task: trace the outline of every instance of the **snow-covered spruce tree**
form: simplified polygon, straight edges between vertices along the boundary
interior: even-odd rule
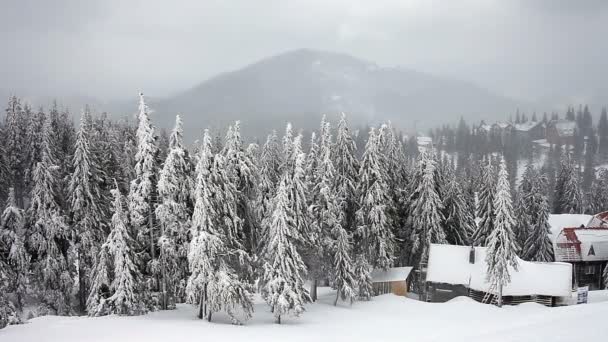
[[[293,163],[294,161],[292,157],[293,155],[293,128],[291,123],[287,123],[284,135],[282,139],[282,157],[280,169],[280,177],[290,170],[293,170]]]
[[[357,254],[355,262],[354,275],[357,286],[356,294],[358,299],[363,300],[368,300],[372,298],[373,292],[373,287],[371,275],[371,267],[363,254]]]
[[[249,272],[250,257],[243,247],[247,239],[243,231],[243,223],[238,214],[237,202],[238,196],[235,180],[228,171],[224,157],[220,154],[213,156],[210,135],[206,129],[198,161],[195,194],[195,206],[192,222],[191,233],[193,237],[188,256],[191,275],[188,281],[187,292],[191,300],[199,303],[199,318],[206,317],[210,322],[213,312],[222,310],[227,312],[234,323],[241,323],[234,311],[239,306],[246,319],[250,317],[253,309],[250,297],[249,285],[241,279]]]
[[[489,236],[495,229],[494,202],[496,188],[495,171],[489,156],[487,162],[482,170],[479,197],[479,203],[477,211],[477,216],[481,219],[478,223],[477,228],[472,238],[472,243],[477,246],[487,246],[487,240]]]
[[[113,212],[111,224],[111,231],[105,243],[102,248],[107,248],[109,254],[113,259],[113,278],[110,289],[113,294],[107,299],[108,313],[120,315],[139,315],[147,312],[145,302],[145,298],[147,298],[145,286],[142,280],[142,276],[138,268],[134,262],[135,257],[134,246],[134,242],[129,233],[127,216],[123,208],[123,198],[116,183],[116,188],[112,193],[114,197]]]
[[[273,205],[272,222],[269,227],[269,241],[264,255],[265,261],[264,265],[262,294],[274,315],[277,323],[281,323],[282,316],[291,313],[298,316],[305,310],[304,305],[311,301],[308,291],[304,288],[304,282],[301,275],[306,272],[306,268],[296,248],[297,236],[296,228],[293,219],[293,214],[289,207],[287,176],[283,176],[276,194]]]
[[[14,293],[16,297],[17,310],[22,311],[25,303],[26,289],[28,278],[28,271],[30,264],[30,256],[26,251],[23,237],[24,233],[24,223],[23,211],[17,206],[14,189],[10,187],[8,199],[0,220],[0,263],[4,262],[8,268],[5,274],[11,274],[8,283],[2,290],[6,293]]]
[[[15,307],[8,297],[9,291],[10,293],[11,277],[10,266],[0,257],[0,330],[10,324],[18,324],[20,321],[18,313]]]
[[[34,257],[33,274],[37,292],[44,310],[49,309],[59,315],[66,315],[71,312],[70,295],[73,283],[72,276],[69,266],[68,255],[70,244],[68,233],[68,226],[56,200],[57,175],[56,171],[57,167],[52,153],[50,136],[53,134],[49,117],[44,122],[41,134],[41,158],[34,171],[33,186],[31,193],[31,202],[28,211],[28,246]]]
[[[524,252],[523,248],[528,237],[532,226],[531,208],[529,207],[535,180],[540,175],[534,167],[533,163],[529,161],[519,183],[518,188],[515,206],[516,222],[514,229],[517,244],[520,248],[518,251],[518,255],[523,258],[524,256]]]
[[[160,174],[157,187],[159,204],[156,209],[156,213],[161,229],[158,243],[160,252],[162,302],[160,306],[164,309],[173,308],[176,302],[184,300],[185,283],[187,276],[188,229],[190,225],[189,201],[191,184],[190,175],[191,168],[188,154],[182,143],[183,132],[181,118],[177,115],[175,126],[171,134],[167,156]]]
[[[26,137],[27,127],[27,119],[22,109],[20,100],[13,95],[9,100],[6,111],[5,128],[4,126],[5,134],[3,143],[5,149],[8,171],[10,175],[10,186],[15,189],[15,194],[18,205],[23,206],[23,200],[25,188],[24,170],[26,166],[27,147],[28,148]]]
[[[154,188],[156,168],[156,158],[157,148],[154,143],[154,129],[150,122],[148,106],[146,105],[143,94],[140,93],[137,138],[137,152],[135,156],[135,176],[130,185],[130,189],[128,199],[128,206],[131,223],[134,227],[136,241],[143,250],[142,260],[145,264],[143,270],[147,269],[156,258],[156,247],[157,237],[155,225],[154,208],[155,203],[154,198]]]
[[[107,300],[110,295],[111,280],[110,279],[109,266],[110,258],[107,244],[103,244],[96,259],[95,268],[90,273],[92,278],[90,284],[89,292],[86,304],[86,311],[89,316],[100,316],[107,315],[110,310]]]
[[[36,114],[32,111],[30,106],[26,104],[24,107],[23,114],[27,119],[26,130],[26,138],[25,165],[24,176],[26,192],[32,192],[34,172],[37,164],[41,159],[43,127],[46,120],[46,115],[41,108]],[[50,149],[52,150],[52,145]]]
[[[416,259],[419,262],[425,262],[428,257],[429,248],[431,243],[447,243],[446,236],[442,224],[444,220],[442,212],[443,205],[436,190],[435,177],[435,161],[428,154],[428,152],[423,152],[421,160],[424,166],[422,177],[417,189],[415,190],[418,195],[416,199],[412,202],[411,217],[413,230],[411,238],[413,242],[413,247],[412,254],[418,256]]]
[[[243,226],[243,231],[246,236],[244,248],[252,255],[256,246],[257,246],[259,225],[253,203],[257,196],[257,185],[258,179],[257,166],[249,154],[247,154],[242,141],[240,130],[240,122],[236,121],[227,134],[223,154],[225,158],[225,165],[227,173],[236,188],[237,213],[234,214],[241,218]]]
[[[570,155],[566,153],[562,158],[560,170],[556,181],[554,199],[554,213],[557,214],[568,213],[572,214],[577,213],[582,213],[583,208],[582,203],[582,195],[580,188],[578,172]]]
[[[191,224],[191,233],[192,239],[189,246],[188,259],[190,274],[186,290],[190,301],[199,304],[199,318],[207,317],[207,309],[206,304],[208,300],[207,291],[208,284],[213,274],[217,257],[221,250],[220,227],[218,228],[217,211],[213,196],[216,189],[213,189],[211,176],[214,157],[212,150],[211,137],[208,130],[205,130],[201,148],[197,159],[194,195],[195,204]]]
[[[386,269],[391,266],[394,258],[395,244],[387,204],[390,200],[386,171],[386,166],[379,143],[379,137],[373,127],[370,131],[359,173],[359,178],[357,189],[359,208],[356,213],[357,229],[356,233],[357,243],[356,249],[358,253],[363,253],[372,267]]]
[[[467,194],[462,190],[461,185],[456,176],[452,167],[450,165],[447,170],[444,189],[442,197],[444,221],[444,227],[447,243],[457,245],[469,245],[471,235],[475,232],[476,226],[474,218],[474,210],[466,199]]]
[[[545,174],[541,175],[537,173],[536,177],[532,179],[531,191],[522,199],[525,204],[525,209],[530,219],[529,233],[525,242],[521,245],[523,253],[523,259],[531,261],[546,262],[554,261],[553,243],[549,237],[550,231],[550,226],[548,222],[550,212],[548,201],[546,194],[547,188],[547,180]]]
[[[510,283],[510,279],[509,266],[516,270],[518,266],[516,253],[517,249],[513,228],[515,221],[513,217],[513,213],[508,175],[504,158],[500,162],[493,207],[493,215],[495,216],[494,229],[487,238],[486,262],[488,266],[487,273],[487,281],[490,285],[491,291],[497,291],[497,303],[499,307],[502,306],[502,291],[504,286]]]
[[[337,128],[336,142],[334,146],[333,160],[336,172],[335,183],[334,185],[341,210],[340,219],[342,227],[352,234],[355,230],[355,215],[357,202],[356,189],[359,166],[359,162],[356,156],[356,146],[349,129],[346,119],[346,116],[343,112]]]
[[[589,208],[590,212],[594,213],[598,213],[604,211],[608,206],[608,192],[605,190],[608,189],[608,170],[605,168],[601,168],[597,171],[597,175],[592,184],[591,188]]]
[[[336,305],[339,298],[340,298],[344,301],[349,301],[351,305],[357,297],[358,283],[356,279],[355,266],[351,257],[352,249],[352,245],[349,233],[339,224],[335,224],[332,230],[332,238],[334,239],[333,250],[333,286],[337,289],[336,297],[333,304]]]
[[[256,212],[258,221],[262,222],[263,218],[269,216],[272,210],[270,206],[275,190],[277,184],[280,177],[281,154],[276,133],[274,130],[267,138],[266,142],[262,148],[259,164],[259,178],[256,204],[257,208]],[[264,239],[261,235],[259,241]]]
[[[90,140],[91,118],[87,108],[82,114],[79,130],[77,134],[76,146],[72,162],[73,170],[69,184],[69,196],[72,240],[75,244],[76,256],[78,263],[78,298],[81,311],[86,310],[86,302],[88,297],[90,274],[94,267],[99,250],[105,239],[104,231],[106,224],[103,220],[106,216],[105,209],[98,180],[97,166],[92,156]]]

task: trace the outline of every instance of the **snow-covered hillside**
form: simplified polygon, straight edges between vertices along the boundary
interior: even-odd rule
[[[226,318],[209,323],[194,318],[195,310],[191,305],[179,305],[177,310],[157,312],[143,316],[129,317],[108,316],[99,318],[50,316],[33,319],[29,324],[8,327],[0,331],[0,341],[20,342],[141,341],[153,342],[160,341],[308,341],[468,341],[602,341],[608,332],[605,320],[608,315],[608,302],[556,308],[549,308],[536,304],[524,304],[519,306],[499,308],[491,305],[480,304],[464,297],[457,298],[447,303],[427,303],[392,295],[386,295],[374,298],[371,302],[359,302],[351,306],[332,306],[333,292],[324,288],[317,304],[308,305],[308,310],[299,318],[287,318],[282,325],[273,324],[274,319],[265,305],[258,301],[253,319],[244,326],[231,326]],[[590,298],[597,300],[607,299],[601,291]]]

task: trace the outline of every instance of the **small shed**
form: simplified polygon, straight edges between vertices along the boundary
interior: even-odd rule
[[[409,279],[413,267],[394,267],[386,270],[378,269],[374,270],[371,274],[374,294],[375,296],[383,294],[392,293],[399,296],[406,296],[408,291]]]

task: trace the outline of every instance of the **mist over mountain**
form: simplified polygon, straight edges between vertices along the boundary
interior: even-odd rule
[[[445,78],[398,67],[384,67],[344,54],[306,49],[299,49],[265,59],[235,71],[221,74],[171,98],[155,100],[151,105],[155,111],[154,117],[157,125],[170,128],[175,114],[180,113],[184,119],[187,136],[200,136],[203,128],[222,129],[233,120],[242,120],[245,135],[262,137],[272,129],[281,129],[288,120],[301,129],[315,129],[323,113],[331,117],[343,112],[347,113],[353,125],[372,124],[388,120],[401,129],[407,131],[425,129],[441,123],[455,122],[462,116],[469,120],[493,119],[502,120],[519,107],[526,107],[526,103],[508,98],[463,81]]]

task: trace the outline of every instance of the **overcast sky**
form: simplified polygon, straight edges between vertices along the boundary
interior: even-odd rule
[[[0,0],[2,15],[0,22],[0,88],[53,95],[84,95],[107,99],[132,96],[139,88],[158,96],[168,95],[190,87],[220,72],[238,68],[262,58],[293,49],[305,47],[343,52],[388,66],[397,65],[474,82],[501,94],[533,100],[553,93],[584,97],[594,95],[608,81],[608,0],[575,1],[563,0],[443,0],[185,0],[179,1],[149,0]]]

